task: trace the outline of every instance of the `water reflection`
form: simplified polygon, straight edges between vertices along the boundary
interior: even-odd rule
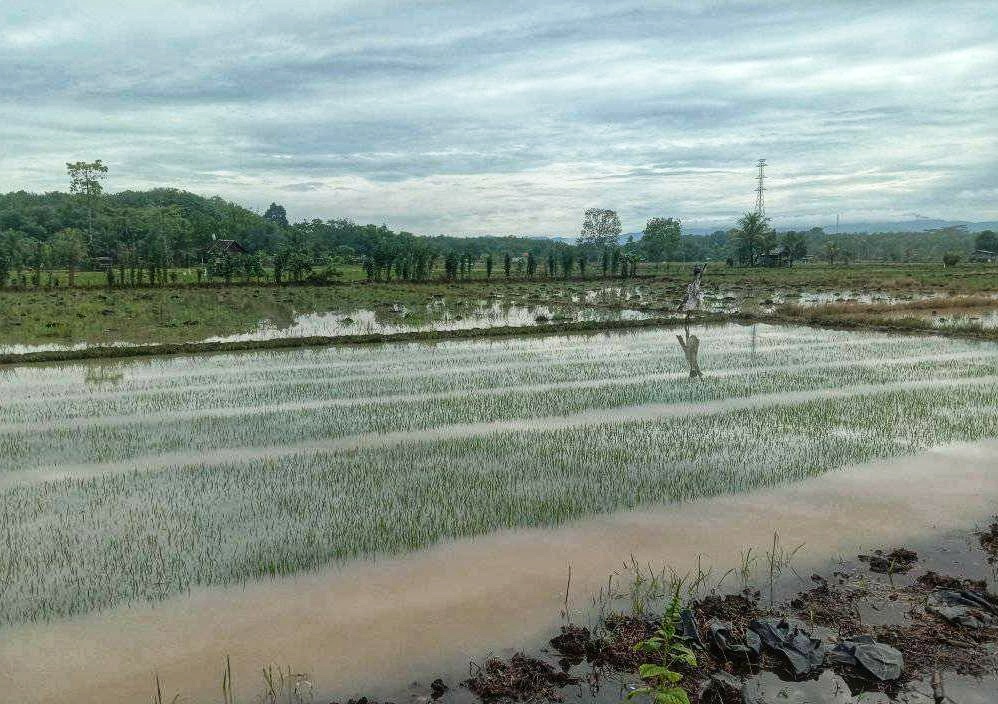
[[[678,341],[689,367],[689,372],[690,378],[701,378],[703,375],[698,362],[698,355],[700,343],[699,337],[690,333],[688,322],[684,325],[684,335],[676,335]]]
[[[502,327],[530,327],[554,323],[641,320],[657,316],[655,312],[628,308],[616,308],[582,305],[527,305],[491,300],[449,302],[439,298],[425,305],[408,307],[397,303],[374,307],[327,311],[291,312],[276,310],[250,328],[241,332],[201,337],[193,335],[181,342],[226,342],[308,337],[334,337],[348,335],[387,334],[422,331]],[[178,340],[170,338],[147,341],[79,341],[47,342],[36,344],[0,344],[0,354],[23,354],[42,351],[77,350],[98,346],[138,346]]]
[[[84,379],[84,383],[89,386],[101,387],[102,386],[115,386],[125,378],[120,364],[111,365],[105,364],[90,364],[85,367]]]
[[[381,308],[319,313],[298,314],[290,324],[278,326],[271,320],[264,321],[253,331],[232,335],[207,338],[207,342],[218,342],[318,336],[327,337],[362,334],[385,334],[431,330],[449,330],[511,326],[532,326],[555,322],[571,322],[617,320],[640,320],[652,317],[652,313],[633,309],[584,308],[540,305],[536,306],[518,305],[493,301],[481,301],[458,312],[442,302],[429,303],[424,309],[411,309],[398,305]]]

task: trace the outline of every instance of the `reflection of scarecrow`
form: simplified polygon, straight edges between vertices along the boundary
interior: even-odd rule
[[[685,356],[690,369],[690,378],[696,378],[702,377],[697,358],[699,347],[699,338],[689,332],[689,322],[692,313],[700,309],[703,302],[703,293],[701,285],[701,279],[706,265],[698,265],[693,268],[694,279],[687,287],[683,300],[678,309],[685,314],[684,326],[685,338],[677,333],[677,338]]]

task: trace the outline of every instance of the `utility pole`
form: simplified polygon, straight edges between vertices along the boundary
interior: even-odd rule
[[[764,170],[767,164],[766,159],[762,158],[757,161],[756,165],[758,169],[758,174],[756,178],[758,184],[756,188],[756,200],[755,213],[762,217],[765,217],[764,197],[765,185],[764,187],[765,174]]]

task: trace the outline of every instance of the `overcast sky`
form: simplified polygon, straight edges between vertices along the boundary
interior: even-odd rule
[[[66,189],[65,161],[101,158],[111,167],[108,190],[168,185],[227,198],[262,211],[272,199],[285,204],[292,219],[342,217],[425,233],[574,235],[588,206],[618,209],[626,231],[640,230],[651,215],[677,216],[693,226],[729,221],[754,205],[754,162],[761,156],[770,160],[767,209],[776,224],[887,219],[911,219],[914,215],[977,220],[998,219],[998,4],[935,2],[775,3],[561,1],[337,2],[2,0],[0,10],[0,191]]]

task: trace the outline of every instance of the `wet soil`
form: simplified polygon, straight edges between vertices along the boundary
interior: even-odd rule
[[[711,591],[690,599],[676,628],[696,654],[696,667],[674,665],[692,704],[730,704],[778,702],[909,704],[939,702],[966,704],[998,701],[998,620],[984,627],[962,626],[931,607],[940,594],[972,594],[997,615],[995,554],[998,550],[998,518],[985,531],[948,534],[931,545],[891,548],[832,562],[822,574],[783,578],[771,596],[751,587],[729,592]],[[467,677],[449,677],[456,686],[446,690],[446,677],[429,687],[416,683],[396,700],[418,702],[440,699],[443,704],[470,704],[474,702],[574,702],[598,704],[621,701],[642,683],[636,673],[641,664],[658,660],[635,650],[635,644],[652,636],[662,621],[655,612],[636,613],[609,601],[598,610],[601,615],[586,626],[568,621],[537,651],[488,656],[481,664],[471,663]],[[796,676],[784,655],[765,644],[752,651],[753,631],[767,616],[787,620],[827,651],[864,636],[899,652],[903,659],[899,677],[881,682],[859,663],[845,664],[825,655],[824,663],[806,675]]]
[[[872,555],[860,555],[859,559],[867,563],[871,571],[881,574],[906,573],[918,562],[918,554],[905,548],[895,548],[886,554],[883,550],[876,550]]]
[[[990,524],[986,530],[979,533],[979,542],[981,547],[988,555],[988,563],[995,564],[998,560],[998,518]]]

